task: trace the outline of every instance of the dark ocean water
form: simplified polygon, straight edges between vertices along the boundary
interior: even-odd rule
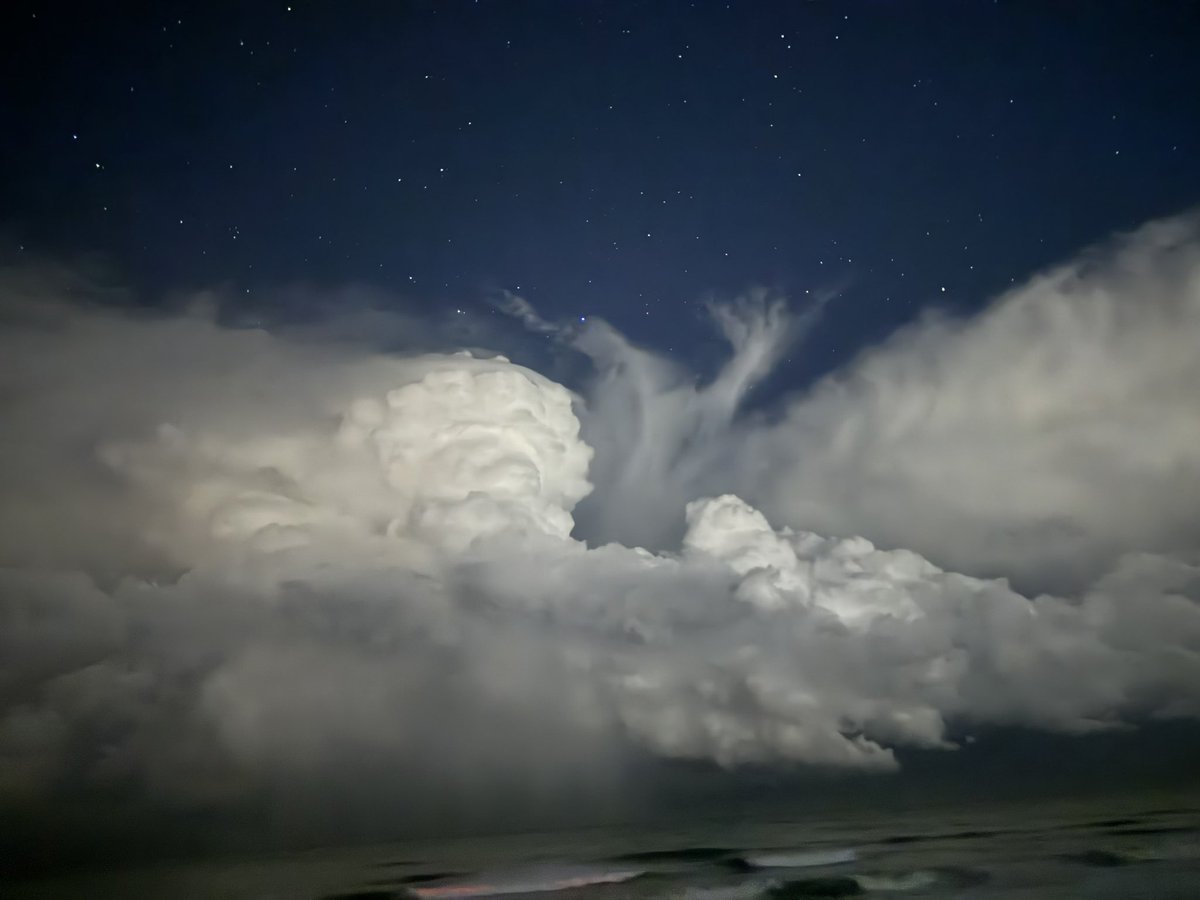
[[[487,896],[552,898],[558,900],[788,900],[812,897],[1044,898],[1049,897],[1146,898],[1200,898],[1200,808],[1025,808],[916,815],[860,816],[816,821],[726,822],[711,819],[674,829],[614,828],[408,842],[392,845],[316,851],[249,859],[166,864],[116,871],[98,871],[5,884],[3,898],[163,898],[167,900],[428,900]]]

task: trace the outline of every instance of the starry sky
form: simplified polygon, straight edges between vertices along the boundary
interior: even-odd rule
[[[806,3],[428,2],[359,5],[281,2],[127,5],[121,15],[28,1],[4,5],[1,103],[7,137],[0,145],[0,230],[8,253],[100,258],[152,305],[164,291],[220,285],[247,298],[282,284],[369,285],[429,312],[492,315],[497,291],[518,292],[551,321],[599,314],[632,339],[702,366],[713,343],[697,304],[760,285],[799,301],[816,293],[838,293],[805,350],[785,360],[781,377],[787,386],[809,381],[931,306],[970,313],[1011,283],[1112,233],[1200,201],[1200,122],[1195,99],[1200,8],[1190,2],[1062,4],[1035,2]]]

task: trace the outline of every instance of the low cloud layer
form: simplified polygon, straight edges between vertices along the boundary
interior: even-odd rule
[[[743,401],[789,345],[813,329],[819,307],[797,316],[768,296],[715,310],[733,355],[718,377],[702,384],[598,322],[560,336],[594,362],[595,378],[578,394],[497,354],[385,354],[308,326],[301,333],[226,327],[202,311],[165,315],[102,303],[90,289],[27,268],[0,277],[0,567],[0,805],[36,805],[57,797],[122,795],[167,808],[221,809],[259,797],[320,808],[320,787],[466,810],[499,784],[548,803],[587,783],[616,784],[634,757],[892,770],[900,747],[946,748],[975,726],[1020,725],[1083,734],[1158,717],[1200,717],[1200,241],[1193,219],[1157,223],[1011,292],[971,321],[926,318],[774,410],[748,416]]]

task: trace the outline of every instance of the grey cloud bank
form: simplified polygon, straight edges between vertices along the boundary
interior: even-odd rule
[[[377,792],[382,801],[467,809],[499,783],[546,803],[577,789],[602,794],[637,754],[730,766],[806,764],[890,772],[899,747],[953,749],[955,732],[1006,724],[1085,734],[1151,718],[1200,717],[1200,247],[1194,218],[1158,222],[1015,289],[974,320],[924,319],[765,416],[741,413],[746,396],[820,310],[798,317],[764,296],[716,312],[733,352],[725,370],[703,385],[596,321],[564,336],[595,363],[595,378],[578,394],[499,355],[374,353],[359,343],[223,326],[201,313],[167,315],[116,309],[28,269],[3,276],[0,360],[0,804],[15,808],[113,794],[163,808],[224,809],[261,796],[320,815],[322,790]]]

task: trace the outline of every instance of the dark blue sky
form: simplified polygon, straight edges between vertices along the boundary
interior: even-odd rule
[[[806,290],[845,289],[788,373],[794,384],[830,367],[932,304],[970,311],[1007,284],[1110,233],[1200,202],[1200,5],[1192,2],[565,2],[444,2],[345,4],[280,2],[121,5],[82,11],[62,3],[6,3],[2,33],[0,227],[7,254],[100,255],[150,302],[163,291],[221,284],[250,297],[281,284],[370,284],[422,305],[489,315],[487,298],[503,287],[525,295],[549,318],[600,314],[635,338],[692,358],[711,347],[697,301],[761,284],[802,299]]]

